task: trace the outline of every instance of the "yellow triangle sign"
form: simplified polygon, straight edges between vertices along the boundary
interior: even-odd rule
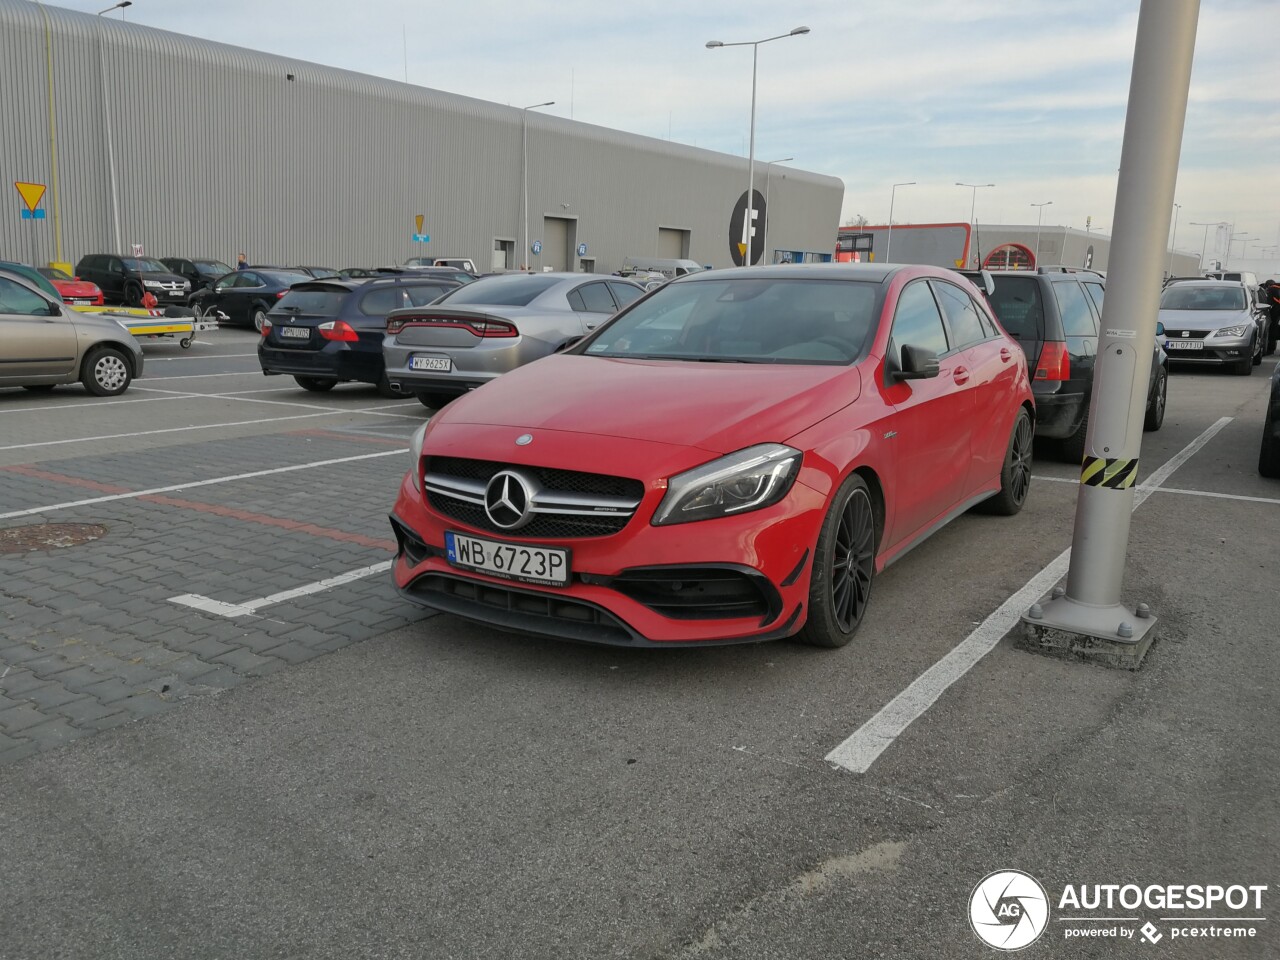
[[[958,258],[954,260],[956,268],[963,268],[965,265],[965,260],[962,258]]]
[[[20,194],[26,207],[34,214],[42,199],[46,189],[46,185],[19,181],[13,184]]]
[[[741,256],[745,258],[747,247],[747,245],[742,243],[738,243],[737,247]]]
[[[416,229],[415,233],[421,235],[422,231],[424,219],[424,215],[419,214],[415,216]]]

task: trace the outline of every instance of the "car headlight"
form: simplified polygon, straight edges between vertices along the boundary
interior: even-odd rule
[[[192,286],[190,281],[183,280],[183,287],[184,291],[190,291]]]
[[[667,492],[651,521],[652,525],[667,525],[721,517],[763,508],[778,502],[790,489],[798,473],[802,458],[800,451],[781,444],[769,443],[747,448],[670,478]]]
[[[410,459],[409,471],[412,485],[416,491],[421,492],[418,466],[421,459],[425,433],[429,424],[425,423],[414,432],[411,438],[409,447]]]
[[[1250,325],[1248,324],[1243,324],[1220,328],[1210,335],[1217,337],[1237,337],[1244,336]]]

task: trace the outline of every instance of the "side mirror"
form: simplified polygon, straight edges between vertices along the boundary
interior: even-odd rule
[[[895,380],[911,380],[936,378],[940,371],[940,365],[936,355],[928,349],[911,345],[904,345],[901,349],[901,368],[892,372],[891,377]]]
[[[1165,336],[1165,328],[1162,322],[1157,321],[1155,331],[1156,336]]]

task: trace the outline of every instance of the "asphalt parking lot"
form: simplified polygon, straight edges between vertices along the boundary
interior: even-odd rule
[[[788,644],[666,651],[608,649],[526,640],[421,611],[396,597],[385,570],[394,546],[386,519],[413,432],[430,411],[353,384],[319,396],[258,372],[252,333],[222,329],[186,350],[148,343],[146,373],[123,397],[100,401],[71,386],[47,395],[0,391],[0,532],[38,522],[94,526],[97,540],[0,554],[0,934],[4,957],[865,958],[994,956],[968,928],[973,886],[995,869],[1022,869],[1050,890],[1081,884],[1268,884],[1272,912],[1243,913],[1256,934],[1235,940],[1181,935],[1187,917],[1149,909],[1107,914],[1110,927],[1152,923],[1159,941],[1073,935],[1058,909],[1029,957],[1272,957],[1280,955],[1280,841],[1275,544],[1280,537],[1280,486],[1255,472],[1269,359],[1249,379],[1197,368],[1174,370],[1164,430],[1146,435],[1124,596],[1160,616],[1160,636],[1140,671],[1131,673],[1028,654],[997,630],[1001,606],[1040,576],[1070,544],[1077,466],[1040,459],[1029,504],[1016,518],[964,516],[879,577],[859,639],[835,652]],[[865,770],[832,764],[826,757],[854,737]],[[947,658],[991,634],[989,654]],[[916,683],[941,661],[950,684]]]

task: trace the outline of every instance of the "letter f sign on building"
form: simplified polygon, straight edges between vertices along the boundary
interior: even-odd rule
[[[732,212],[729,227],[729,245],[732,262],[739,266],[748,266],[758,262],[764,253],[763,246],[764,226],[767,213],[764,199],[760,192],[753,190],[753,202],[748,214],[747,195],[745,191],[739,197]]]

